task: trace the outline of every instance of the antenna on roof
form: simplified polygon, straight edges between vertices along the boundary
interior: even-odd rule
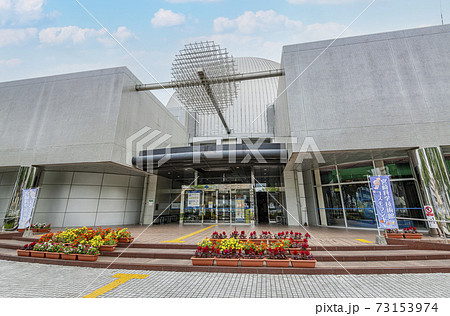
[[[443,16],[442,5],[442,0],[440,0],[440,4],[441,18],[441,22],[443,26],[444,24]]]

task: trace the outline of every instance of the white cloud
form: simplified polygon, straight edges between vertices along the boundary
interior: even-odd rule
[[[249,34],[259,31],[273,31],[281,29],[301,29],[303,22],[292,20],[285,16],[277,13],[273,10],[268,10],[266,11],[256,11],[258,12],[247,11],[242,15],[232,20],[225,17],[219,17],[214,20],[214,30],[217,32],[222,32],[231,29],[237,29],[240,33]]]
[[[152,17],[151,24],[155,27],[164,27],[173,26],[181,24],[185,21],[185,15],[181,13],[177,13],[173,12],[170,10],[165,10],[161,8],[155,13],[153,19]]]
[[[309,3],[314,4],[344,4],[361,1],[362,0],[287,0],[288,3],[295,4],[305,4]]]
[[[65,27],[52,27],[44,29],[39,32],[39,38],[41,43],[50,44],[60,44],[65,42],[70,41],[74,44],[80,43],[86,40],[91,37],[96,37],[105,33],[94,29],[85,28],[81,28],[77,26],[67,26]]]
[[[123,43],[131,39],[135,39],[139,38],[126,27],[124,26],[120,26],[115,32],[111,33],[118,42]],[[118,43],[108,34],[106,36],[98,38],[98,41],[102,43],[106,46],[108,47],[112,47]]]
[[[17,65],[21,64],[21,60],[17,58],[11,58],[13,59],[3,60],[0,59],[0,66],[12,67],[19,66]]]
[[[1,24],[11,23],[14,24],[20,24],[27,23],[42,19],[44,16],[43,10],[43,6],[46,1],[44,0],[0,0],[0,20]]]
[[[5,46],[21,44],[32,38],[36,35],[38,29],[34,28],[26,28],[24,29],[0,29],[0,47],[4,47]]]

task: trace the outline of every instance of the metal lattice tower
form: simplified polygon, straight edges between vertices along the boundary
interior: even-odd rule
[[[179,99],[185,106],[188,110],[204,115],[216,113],[220,116],[223,111],[233,104],[234,100],[237,96],[238,82],[226,79],[237,75],[237,67],[232,56],[228,54],[227,50],[221,48],[212,41],[187,44],[183,50],[176,57],[172,65],[172,83],[175,87],[176,92]],[[194,82],[198,84],[191,84]]]

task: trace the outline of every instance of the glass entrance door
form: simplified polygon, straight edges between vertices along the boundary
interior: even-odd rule
[[[228,191],[223,192],[219,191],[218,196],[218,222],[221,223],[230,223],[230,192]]]
[[[206,223],[215,223],[217,218],[216,211],[217,211],[216,206],[216,198],[217,194],[215,190],[213,191],[203,191],[204,195],[203,214],[203,222]]]

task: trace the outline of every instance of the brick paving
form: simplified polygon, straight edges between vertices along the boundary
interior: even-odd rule
[[[189,273],[135,270],[109,270],[79,267],[59,266],[0,260],[0,298],[72,298],[84,296],[114,281],[111,277],[117,273],[148,274],[146,279],[133,279],[100,296],[102,298],[227,298],[371,298],[377,297],[392,298],[450,298],[450,274],[437,273],[433,274],[367,275],[268,275],[194,272]]]

